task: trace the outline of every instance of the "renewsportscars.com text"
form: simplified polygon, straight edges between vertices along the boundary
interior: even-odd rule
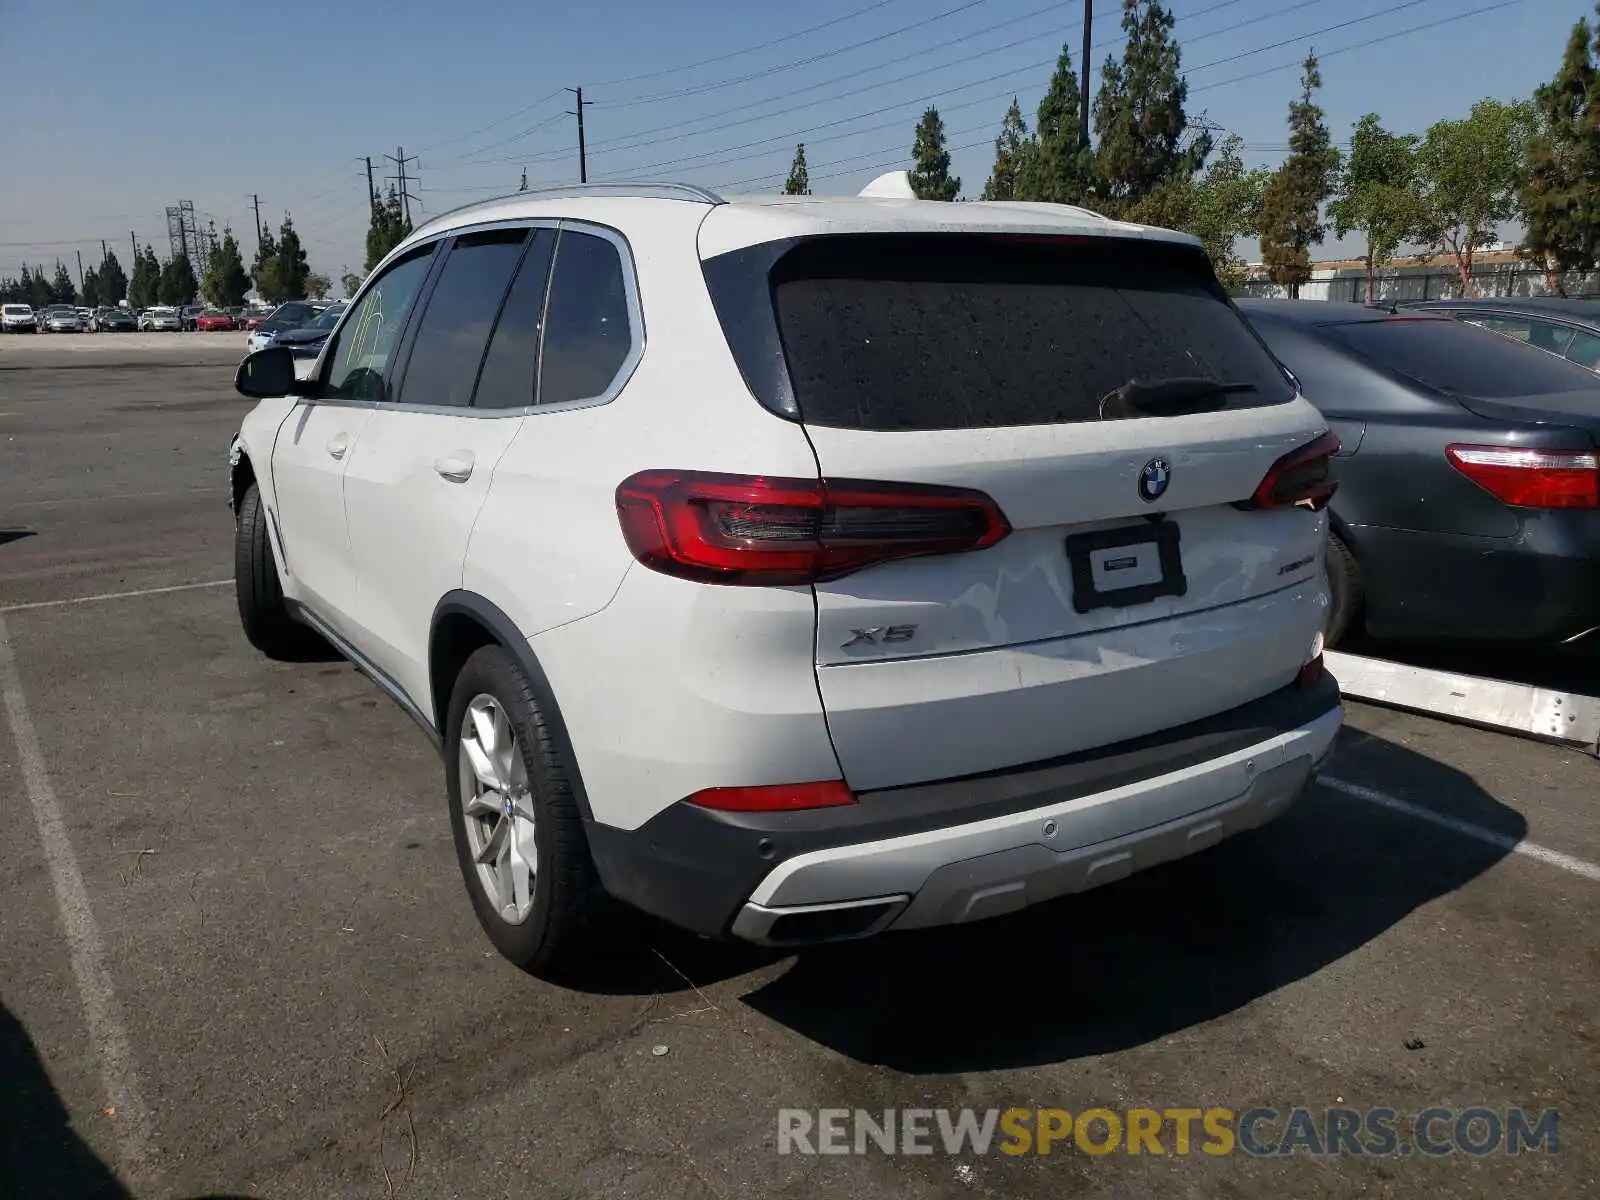
[[[1093,1108],[1074,1113],[1058,1108],[853,1110],[840,1108],[778,1110],[777,1153],[796,1154],[1013,1155],[1062,1153],[1150,1155],[1351,1156],[1411,1156],[1555,1154],[1558,1150],[1557,1110],[1476,1107],[1458,1109],[1435,1107],[1406,1116],[1391,1108],[1253,1108],[1241,1111],[1225,1108]]]

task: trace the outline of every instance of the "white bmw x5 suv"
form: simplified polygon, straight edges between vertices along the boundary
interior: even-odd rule
[[[241,363],[236,386],[258,401],[231,448],[238,606],[247,638],[267,655],[295,655],[308,628],[332,643],[413,716],[441,750],[460,868],[482,927],[506,958],[550,971],[588,945],[584,930],[609,896],[706,935],[788,945],[978,919],[1100,884],[1200,849],[1282,813],[1329,754],[1341,721],[1339,690],[1320,662],[1328,600],[1322,554],[1334,437],[1226,298],[1195,240],[1058,205],[796,197],[727,200],[696,187],[657,185],[525,193],[448,213],[417,230],[376,269],[330,337],[309,379],[297,380],[288,350],[271,346]]]

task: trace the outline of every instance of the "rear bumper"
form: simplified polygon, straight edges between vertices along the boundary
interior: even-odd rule
[[[603,883],[617,897],[696,932],[784,945],[980,919],[1126,877],[1138,870],[1203,849],[1278,815],[1298,796],[1331,749],[1341,722],[1337,683],[1326,677],[1314,687],[1291,686],[1239,708],[1162,733],[1016,770],[864,794],[850,807],[777,814],[722,813],[676,803],[633,832],[595,824],[590,842]]]
[[[1513,538],[1490,538],[1356,526],[1348,532],[1364,574],[1367,630],[1376,637],[1497,641],[1552,645],[1570,640],[1600,625],[1600,510],[1524,512],[1521,531]]]

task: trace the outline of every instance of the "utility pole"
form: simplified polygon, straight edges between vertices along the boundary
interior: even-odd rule
[[[263,249],[262,228],[259,204],[259,195],[253,193],[251,197],[253,204],[258,249],[257,260],[261,258]]]
[[[109,256],[107,246],[105,240],[101,238],[102,254],[102,263],[103,265]]]
[[[408,226],[411,222],[410,203],[421,203],[409,194],[409,183],[418,182],[419,176],[414,172],[408,176],[406,163],[417,161],[416,156],[405,156],[402,146],[397,146],[396,156],[384,156],[387,160],[396,164],[396,176],[385,178],[395,180],[398,185],[399,196],[401,200],[403,215]]]
[[[585,125],[584,114],[585,104],[582,87],[565,89],[575,94],[576,105],[575,110],[568,110],[570,115],[575,115],[577,119],[578,143],[580,171],[580,183],[587,183]]]
[[[80,279],[80,294],[83,289],[86,281],[85,280],[81,249],[76,251],[78,268]]]
[[[1093,0],[1084,0],[1084,10],[1082,34],[1082,57],[1080,63],[1080,97],[1079,132],[1081,149],[1088,149],[1090,142],[1090,85]]]
[[[369,198],[369,217],[376,214],[377,196],[373,180],[373,166],[371,157],[367,155],[365,159]]]

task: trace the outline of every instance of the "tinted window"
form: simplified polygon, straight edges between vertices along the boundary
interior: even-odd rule
[[[1324,327],[1328,336],[1373,363],[1439,393],[1487,398],[1549,394],[1595,387],[1593,375],[1548,353],[1518,344],[1513,338],[1489,333],[1459,321],[1420,318],[1400,318],[1380,321]]]
[[[474,407],[492,409],[522,408],[535,404],[540,330],[552,252],[557,238],[552,230],[537,229],[504,304],[483,363],[473,403]]]
[[[564,229],[558,240],[546,313],[538,403],[552,404],[598,397],[609,389],[633,345],[623,264],[617,248],[608,239]]]
[[[401,403],[436,406],[465,406],[469,402],[492,327],[526,240],[526,228],[464,235],[457,239],[429,298],[411,350],[400,397]]]
[[[1568,345],[1565,355],[1568,359],[1591,370],[1600,370],[1600,337],[1579,330],[1574,335],[1572,342]]]
[[[345,399],[381,400],[386,398],[396,346],[411,308],[432,263],[432,244],[395,264],[364,293],[337,337],[326,380],[329,394]]]
[[[1149,247],[1118,240],[947,236],[839,236],[803,243],[777,263],[771,274],[776,316],[800,417],[810,423],[871,430],[922,430],[1048,424],[1099,419],[1101,399],[1128,382],[1199,376],[1248,388],[1215,401],[1230,408],[1287,402],[1294,392],[1276,363],[1226,300],[1202,254],[1185,247]]]
[[[1470,323],[1478,325],[1519,341],[1556,354],[1563,354],[1571,337],[1572,330],[1557,323],[1525,316],[1502,314],[1479,315],[1475,314],[1461,318]]]
[[[281,329],[298,328],[315,315],[315,311],[309,304],[290,303],[280,306],[263,326],[269,329]]]

